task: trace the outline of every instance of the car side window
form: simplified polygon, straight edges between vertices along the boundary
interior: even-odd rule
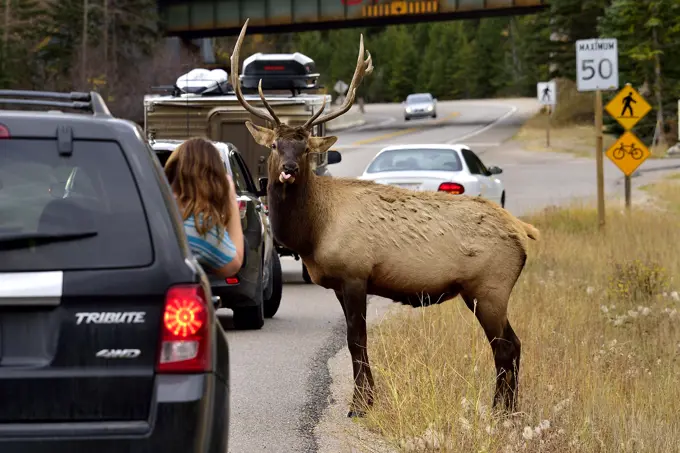
[[[239,194],[245,194],[248,190],[248,185],[242,170],[234,154],[230,154],[229,159],[229,163],[233,176],[234,183]]]
[[[491,174],[478,156],[472,152],[471,153],[473,158],[476,163],[481,175],[490,176]]]
[[[468,167],[471,174],[482,174],[482,172],[478,165],[477,161],[473,153],[468,150],[464,149],[463,148],[462,153],[463,157]]]
[[[254,194],[257,192],[257,187],[254,181],[246,163],[241,155],[237,153],[234,153],[234,157],[239,167],[241,175],[242,175],[246,183],[246,190]]]

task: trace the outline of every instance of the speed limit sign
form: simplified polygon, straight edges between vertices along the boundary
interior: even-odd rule
[[[576,40],[577,86],[578,91],[617,90],[619,86],[617,39],[587,39],[587,40]]]

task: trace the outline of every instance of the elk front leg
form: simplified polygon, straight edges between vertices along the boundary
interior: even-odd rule
[[[341,303],[345,315],[347,327],[347,341],[352,360],[354,380],[354,390],[352,403],[347,417],[364,416],[363,407],[373,405],[373,387],[374,383],[370,367],[367,351],[367,336],[366,317],[367,305],[366,298],[367,282],[359,280],[354,280],[343,283],[341,292],[335,292]]]

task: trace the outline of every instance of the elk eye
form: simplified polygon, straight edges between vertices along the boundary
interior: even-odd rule
[[[276,143],[275,141],[274,143],[272,143],[271,147],[272,149],[276,149],[277,148]]]

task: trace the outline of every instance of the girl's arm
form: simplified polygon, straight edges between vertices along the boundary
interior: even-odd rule
[[[243,262],[244,250],[244,239],[239,211],[238,202],[236,198],[236,192],[234,182],[230,175],[227,175],[230,188],[230,201],[229,205],[230,209],[229,218],[226,228],[225,236],[223,240],[223,244],[225,248],[233,250],[229,255],[234,254],[230,262],[216,270],[217,274],[223,277],[230,277],[236,275],[241,268]]]

